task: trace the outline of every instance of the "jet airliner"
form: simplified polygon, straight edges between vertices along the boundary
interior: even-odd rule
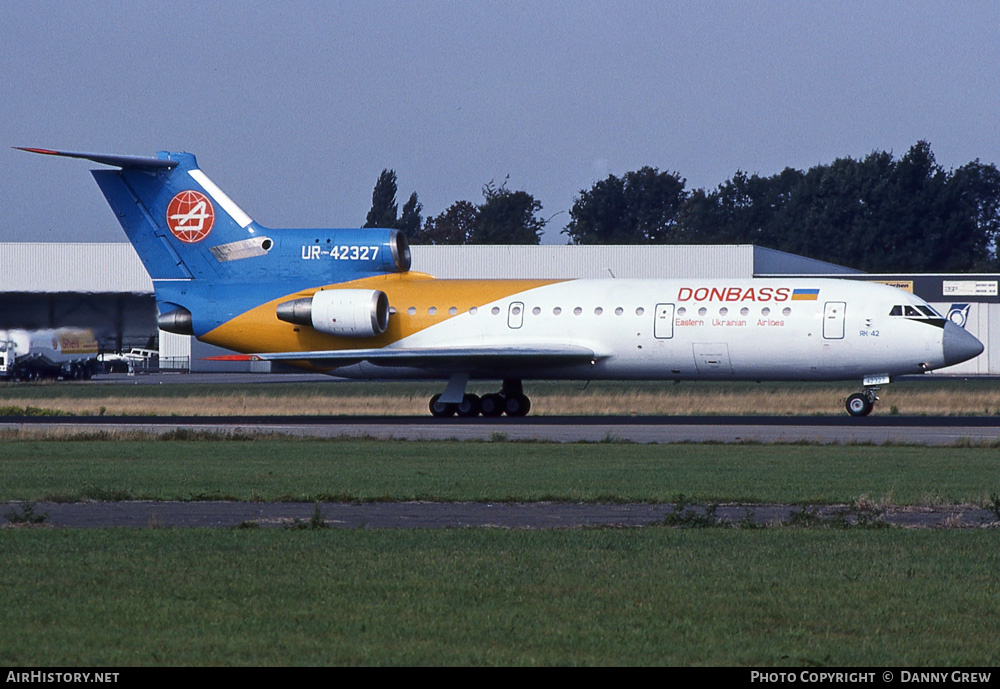
[[[114,168],[91,171],[154,283],[159,327],[262,360],[277,361],[341,377],[364,379],[423,379],[448,381],[428,405],[434,416],[524,416],[531,406],[522,384],[526,380],[858,380],[862,389],[845,400],[848,413],[863,417],[872,411],[878,388],[900,375],[923,373],[971,359],[983,351],[982,343],[915,295],[884,285],[829,279],[692,280],[688,279],[551,279],[468,280],[438,279],[412,270],[407,238],[394,229],[272,229],[259,225],[206,176],[191,153],[159,152],[154,158],[22,148],[35,153],[85,159]],[[469,380],[500,380],[499,391],[480,397],[466,391]]]

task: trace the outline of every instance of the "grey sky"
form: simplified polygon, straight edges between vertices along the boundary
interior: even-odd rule
[[[559,243],[575,196],[599,179],[648,165],[681,173],[690,188],[715,187],[740,169],[765,175],[885,149],[900,155],[919,139],[929,140],[939,163],[949,170],[973,160],[1000,164],[1000,2],[901,2],[472,2],[29,2],[0,0],[0,241],[125,241],[89,172],[90,163],[33,156],[8,148],[22,146],[146,155],[161,149],[193,151],[204,171],[256,220],[271,227],[357,226],[364,222],[375,180],[384,166],[397,170],[400,205],[414,189],[431,216],[460,199],[480,201],[482,184],[510,175],[509,188],[530,191],[553,217],[545,241]]]

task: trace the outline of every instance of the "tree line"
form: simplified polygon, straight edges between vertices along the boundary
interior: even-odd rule
[[[714,189],[686,189],[686,180],[677,173],[646,167],[617,176],[611,175],[578,194],[569,213],[570,221],[561,231],[572,244],[754,244],[872,272],[984,272],[1000,270],[997,241],[1000,236],[1000,171],[977,160],[949,172],[938,165],[928,143],[920,140],[898,159],[888,152],[874,152],[859,160],[847,157],[803,171],[790,168],[766,177],[740,171]],[[422,208],[415,191],[397,215],[397,179],[393,170],[383,170],[373,192],[373,202],[365,227],[398,227],[413,244],[537,244],[548,221],[541,216],[542,204],[530,194],[490,182],[482,188],[482,202],[458,201],[436,217],[421,218]]]
[[[539,216],[542,204],[525,191],[513,191],[507,188],[507,178],[499,187],[492,181],[484,185],[482,191],[483,201],[478,204],[463,200],[454,203],[442,213],[421,222],[422,205],[414,191],[398,216],[397,189],[397,176],[393,170],[383,169],[373,191],[372,205],[363,227],[395,228],[403,231],[411,244],[539,244],[546,221]]]

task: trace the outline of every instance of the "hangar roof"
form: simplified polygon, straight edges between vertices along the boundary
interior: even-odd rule
[[[412,247],[414,270],[445,278],[505,278],[514,277],[537,278],[749,278],[756,274],[813,274],[857,273],[846,268],[752,245],[630,245],[608,246],[546,245],[534,246],[419,246]],[[0,243],[0,293],[62,293],[67,292],[152,294],[152,282],[129,243]]]

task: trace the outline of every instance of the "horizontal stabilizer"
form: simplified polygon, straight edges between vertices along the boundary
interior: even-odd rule
[[[168,169],[176,167],[178,162],[174,160],[170,160],[154,157],[130,156],[109,154],[69,152],[38,148],[14,147],[19,150],[47,155],[84,159],[103,164],[115,166],[125,169]]]

